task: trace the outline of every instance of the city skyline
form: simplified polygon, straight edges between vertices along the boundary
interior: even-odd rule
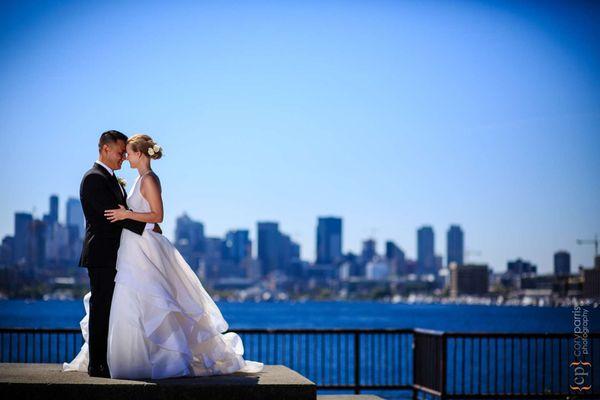
[[[573,267],[592,264],[593,248],[575,244],[600,232],[599,134],[600,114],[600,30],[598,4],[586,2],[417,1],[395,2],[264,2],[251,0],[242,4],[194,2],[111,3],[67,1],[58,3],[5,1],[0,3],[0,122],[0,176],[4,193],[0,198],[0,237],[12,233],[13,213],[36,207],[38,216],[47,212],[47,193],[77,197],[81,177],[96,159],[99,133],[109,129],[152,135],[165,150],[165,156],[153,164],[164,188],[165,232],[172,239],[176,217],[185,212],[205,224],[207,236],[223,236],[229,229],[254,228],[256,221],[279,221],[280,229],[301,245],[303,259],[315,258],[315,220],[319,215],[338,215],[344,219],[344,251],[360,252],[364,238],[375,236],[380,253],[386,240],[393,240],[412,258],[417,254],[415,229],[428,224],[435,231],[435,254],[445,254],[445,234],[450,224],[459,223],[465,232],[468,262],[487,262],[496,272],[504,269],[507,261],[520,257],[538,265],[541,273],[551,273],[555,250],[569,250]],[[136,174],[126,164],[117,174],[132,184]]]
[[[520,255],[509,258],[499,268],[495,268],[486,260],[467,260],[469,251],[465,246],[465,231],[460,224],[453,223],[448,226],[445,237],[445,252],[437,250],[435,235],[435,229],[430,225],[422,225],[415,228],[417,250],[415,254],[410,254],[403,245],[392,238],[387,238],[380,242],[372,237],[362,238],[360,249],[345,249],[343,243],[344,217],[328,215],[315,217],[315,252],[319,247],[319,242],[324,246],[321,250],[321,263],[328,264],[350,253],[365,256],[365,251],[374,253],[384,258],[394,257],[393,252],[400,250],[403,260],[414,262],[418,269],[424,273],[433,273],[455,261],[460,265],[467,264],[484,264],[496,273],[503,273],[522,263],[533,266],[539,274],[558,274],[556,269],[559,264],[562,271],[571,269],[571,273],[576,273],[577,265],[571,266],[571,253],[568,248],[556,249],[552,254],[552,264],[547,268],[538,269],[538,263]],[[254,225],[257,229],[247,228],[229,228],[225,233],[212,235],[206,233],[204,221],[193,218],[185,212],[176,218],[177,222],[173,235],[163,232],[173,243],[182,246],[175,238],[181,236],[177,229],[191,229],[200,236],[190,240],[197,242],[199,237],[204,237],[209,247],[211,241],[217,239],[224,242],[231,257],[239,262],[245,256],[247,243],[251,245],[252,258],[266,260],[261,272],[265,274],[277,268],[282,269],[279,237],[283,238],[290,245],[297,246],[296,252],[300,255],[300,259],[315,264],[319,264],[319,251],[311,257],[302,252],[302,246],[292,237],[280,229],[280,221],[257,220]],[[13,235],[12,240],[18,236],[23,237],[28,225],[37,220],[47,222],[79,227],[79,237],[82,237],[81,222],[85,230],[85,221],[79,200],[71,196],[64,201],[64,213],[60,212],[60,196],[53,194],[49,196],[48,213],[39,216],[22,211],[14,213]],[[25,245],[15,240],[15,258],[25,257]],[[259,247],[261,235],[263,248]],[[437,264],[437,258],[441,258],[441,263]],[[585,268],[591,265],[582,264]]]

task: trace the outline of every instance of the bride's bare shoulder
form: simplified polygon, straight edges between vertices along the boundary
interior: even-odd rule
[[[158,176],[154,171],[150,171],[142,177],[141,188],[142,189],[143,189],[149,185],[155,186],[156,188],[157,186],[160,191],[161,189],[161,185],[160,180]]]

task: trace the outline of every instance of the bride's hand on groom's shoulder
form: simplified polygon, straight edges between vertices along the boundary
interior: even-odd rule
[[[119,205],[119,209],[115,209],[105,210],[104,214],[105,216],[111,223],[119,221],[125,219],[127,219],[127,215],[129,211],[129,210],[124,207],[123,205]]]

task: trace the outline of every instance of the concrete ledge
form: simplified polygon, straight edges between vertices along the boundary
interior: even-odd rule
[[[34,399],[47,400],[55,397],[62,400],[72,399],[101,400],[121,399],[134,400],[159,400],[175,399],[179,400],[196,399],[226,400],[239,399],[250,400],[269,399],[316,400],[316,385],[298,373],[282,365],[265,365],[264,370],[258,373],[242,373],[205,377],[176,378],[160,380],[125,380],[91,377],[82,372],[62,372],[62,364],[42,364],[0,363],[0,399]]]

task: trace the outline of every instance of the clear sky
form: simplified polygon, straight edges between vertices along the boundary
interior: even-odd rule
[[[50,193],[60,195],[62,220],[66,197],[77,195],[81,176],[96,160],[98,134],[107,129],[150,134],[165,148],[165,157],[152,165],[162,180],[166,212],[164,230],[168,237],[173,237],[175,218],[185,211],[205,224],[206,234],[222,236],[230,228],[248,228],[255,242],[257,220],[274,220],[302,246],[302,258],[314,260],[316,217],[333,214],[344,218],[344,251],[359,251],[363,238],[376,237],[380,253],[385,240],[392,239],[413,259],[416,252],[416,228],[427,223],[435,228],[437,253],[445,256],[446,232],[452,222],[464,228],[469,261],[486,262],[498,272],[506,269],[506,261],[520,256],[537,264],[541,272],[551,271],[553,253],[560,248],[571,252],[573,265],[592,265],[593,246],[576,246],[576,239],[600,234],[600,12],[597,4],[571,2],[371,1],[126,2],[86,2],[1,1],[0,11],[0,236],[13,233],[14,211],[35,211],[38,217],[47,212]],[[132,183],[135,176],[126,164],[117,174]]]

